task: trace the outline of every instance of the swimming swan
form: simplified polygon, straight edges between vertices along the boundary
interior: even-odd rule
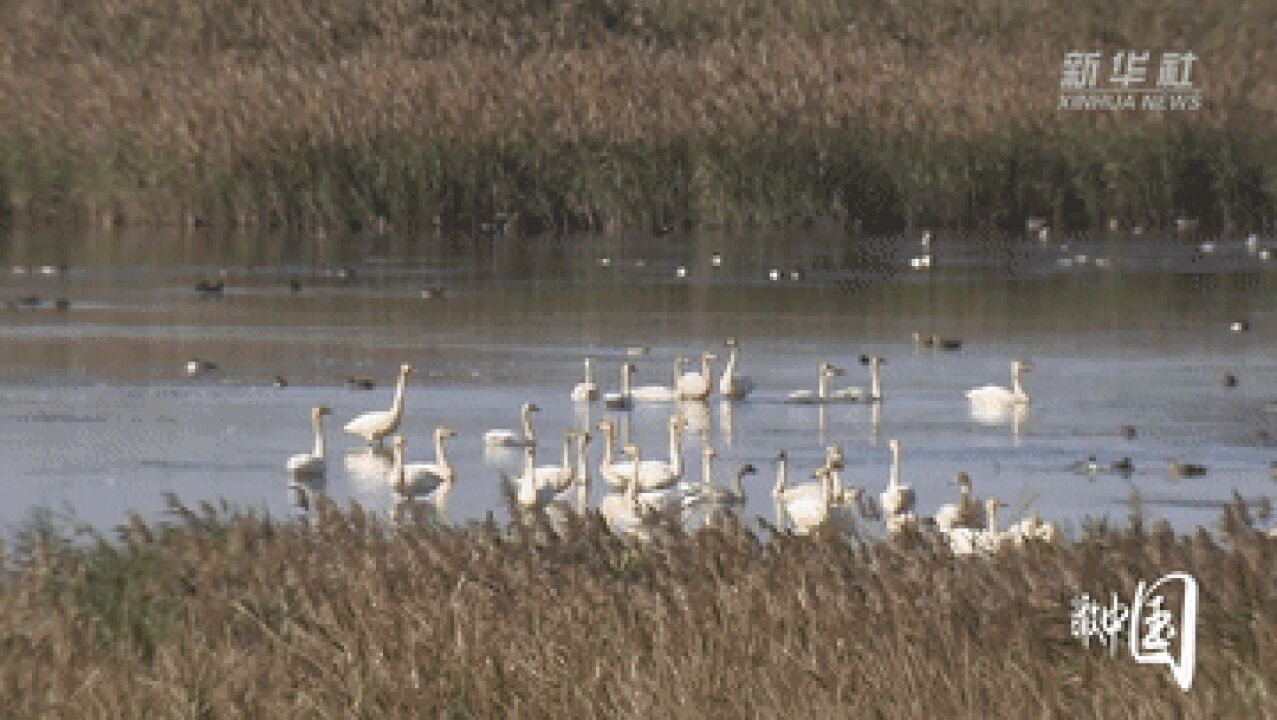
[[[739,359],[739,348],[735,338],[728,338],[725,345],[730,349],[728,362],[719,381],[719,393],[724,399],[735,400],[743,399],[755,389],[755,383],[751,378],[744,376],[738,376],[736,372]]]
[[[632,387],[632,377],[635,371],[634,365],[627,361],[621,365],[622,380],[620,393],[606,393],[603,398],[604,406],[609,409],[624,410],[631,409],[633,404]]]
[[[639,469],[639,491],[658,490],[676,484],[682,477],[683,472],[682,449],[682,432],[685,423],[675,415],[668,420],[670,457],[668,462],[656,460],[643,461]],[[600,474],[608,484],[614,487],[624,487],[629,481],[635,470],[630,462],[610,462],[614,440],[610,423],[604,420],[599,427],[605,431],[604,463],[600,468]]]
[[[900,482],[900,443],[898,439],[891,439],[888,444],[892,454],[892,462],[890,470],[888,487],[880,494],[880,504],[885,518],[904,515],[913,511],[915,503],[915,496],[912,488]]]
[[[345,425],[344,431],[350,434],[360,436],[370,445],[380,445],[383,438],[397,430],[402,419],[404,408],[404,398],[407,377],[412,373],[412,366],[405,362],[400,368],[395,395],[390,409],[386,411],[374,411],[365,413],[353,419]]]
[[[830,398],[830,381],[832,377],[843,375],[843,370],[826,361],[821,363],[819,370],[818,388],[815,393],[809,390],[800,390],[792,392],[787,396],[786,402],[794,404],[811,404],[827,402]]]
[[[448,460],[446,452],[446,441],[456,435],[455,431],[447,427],[439,427],[434,432],[435,452],[435,462],[404,464],[404,455],[405,441],[402,435],[396,435],[394,439],[394,468],[393,476],[396,490],[403,495],[423,495],[433,492],[441,486],[453,482],[456,473]]]
[[[577,383],[572,390],[571,397],[573,401],[580,402],[588,402],[597,400],[599,396],[599,392],[595,377],[592,360],[589,358],[585,358],[584,363],[585,373],[583,382]]]
[[[644,402],[673,402],[679,398],[677,389],[673,386],[648,385],[633,388],[632,393],[633,400]],[[682,375],[687,359],[682,357],[677,357],[674,361],[674,368],[673,381],[676,385]]]
[[[314,434],[314,443],[312,452],[294,455],[287,460],[287,468],[289,473],[295,477],[315,477],[322,476],[326,471],[325,448],[325,439],[322,424],[323,416],[331,414],[331,410],[326,406],[321,405],[312,409],[312,427]]]
[[[572,442],[577,433],[565,432],[561,465],[535,466],[535,448],[531,447],[525,448],[523,469],[521,475],[513,480],[517,486],[516,498],[521,507],[545,507],[571,485],[574,478],[572,462]]]
[[[777,473],[773,491],[773,497],[776,503],[793,522],[797,534],[805,534],[828,518],[832,485],[832,479],[828,472],[818,472],[820,482],[793,486],[789,484],[788,455],[786,451],[781,451],[776,458]]]
[[[1028,404],[1029,398],[1022,385],[1022,374],[1032,370],[1032,363],[1017,360],[1012,362],[1011,366],[1013,379],[1013,387],[1009,390],[1005,387],[990,385],[974,388],[968,391],[965,395],[973,406],[978,408],[999,409],[1006,409],[1012,406]]]
[[[677,384],[678,398],[684,400],[703,400],[707,399],[712,389],[711,383],[713,363],[717,356],[712,353],[706,352],[701,355],[702,364],[700,373],[687,373],[679,377]]]
[[[484,434],[485,445],[489,447],[536,447],[536,437],[532,424],[532,413],[539,412],[540,408],[536,404],[524,402],[520,408],[522,427],[522,434],[508,429],[495,429],[489,430]]]
[[[833,391],[832,399],[844,401],[851,401],[880,402],[882,398],[881,377],[881,366],[883,358],[875,356],[869,359],[871,378],[871,384],[869,389],[858,387],[843,388]]]
[[[937,528],[944,534],[958,528],[975,528],[984,527],[986,520],[982,506],[973,496],[971,480],[967,472],[960,472],[955,480],[950,484],[957,484],[959,488],[959,497],[957,503],[946,504],[938,508],[934,516]]]

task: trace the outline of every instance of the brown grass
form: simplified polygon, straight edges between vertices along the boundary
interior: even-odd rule
[[[690,536],[672,532],[647,546],[632,546],[609,535],[596,518],[569,524],[561,539],[540,524],[503,531],[485,525],[450,531],[413,523],[390,529],[357,509],[344,513],[325,506],[312,527],[242,515],[228,520],[189,514],[186,526],[164,529],[133,522],[120,542],[79,550],[40,541],[0,582],[0,692],[7,717],[783,717],[1271,717],[1277,673],[1277,544],[1250,529],[1233,508],[1224,539],[1097,527],[1072,545],[1005,554],[990,561],[956,559],[926,540],[865,546],[843,537],[775,538],[765,543],[736,524]],[[1196,681],[1189,693],[1174,687],[1167,671],[1085,649],[1069,635],[1069,599],[1084,591],[1105,599],[1112,590],[1129,598],[1138,579],[1154,579],[1173,569],[1194,573],[1202,588]]]

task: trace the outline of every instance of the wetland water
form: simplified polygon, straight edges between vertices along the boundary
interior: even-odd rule
[[[932,270],[910,271],[909,258],[924,251],[913,238],[860,241],[800,235],[711,234],[651,239],[471,240],[209,236],[140,231],[104,237],[12,235],[0,241],[0,310],[0,519],[7,535],[44,507],[106,528],[132,511],[159,518],[167,491],[189,503],[223,500],[284,516],[297,512],[283,463],[312,445],[309,409],[329,404],[327,494],[382,510],[393,506],[383,458],[367,454],[339,428],[356,413],[389,407],[398,363],[413,363],[403,426],[410,462],[432,458],[432,428],[445,424],[458,431],[449,451],[459,477],[445,508],[449,521],[506,515],[498,470],[517,470],[520,458],[486,456],[482,436],[488,428],[517,428],[520,402],[538,403],[539,464],[557,462],[563,431],[613,414],[650,459],[666,454],[666,417],[677,410],[690,420],[684,451],[690,480],[699,479],[701,428],[718,451],[716,475],[723,482],[741,462],[755,464],[746,513],[772,518],[773,456],[788,449],[795,481],[806,481],[830,441],[844,444],[847,480],[876,497],[887,481],[890,437],[902,440],[902,479],[914,487],[922,515],[955,498],[952,476],[967,470],[979,495],[997,494],[1008,504],[1007,521],[1030,509],[1075,530],[1083,517],[1125,518],[1132,489],[1140,491],[1146,516],[1167,518],[1178,531],[1212,524],[1235,491],[1250,501],[1277,492],[1268,464],[1277,457],[1277,416],[1265,408],[1277,396],[1275,264],[1263,262],[1236,237],[1203,254],[1188,239],[1120,236],[994,240],[937,234]],[[627,347],[645,345],[635,384],[668,384],[673,357],[715,350],[724,360],[726,336],[740,339],[742,371],[759,384],[749,399],[734,403],[640,405],[629,413],[605,413],[601,404],[575,405],[568,397],[586,355],[595,358],[602,390],[615,389]],[[788,391],[815,387],[817,365],[825,359],[848,369],[842,384],[867,385],[861,353],[883,355],[884,400],[876,417],[870,405],[793,406],[782,403]],[[974,385],[1010,385],[1009,362],[1018,357],[1035,363],[1024,382],[1032,400],[1026,415],[992,421],[973,417],[963,393]],[[1093,453],[1101,465],[1130,456],[1134,472],[1087,475],[1070,467]],[[957,353],[916,347],[912,332],[963,339]],[[1175,458],[1208,466],[1206,476],[1175,479],[1168,469]],[[225,277],[222,298],[203,298],[192,289],[197,281]],[[188,378],[184,364],[193,357],[215,361],[219,369]],[[348,376],[371,376],[373,391],[347,388]],[[425,288],[442,288],[443,298],[422,299]],[[1231,333],[1230,323],[1245,319],[1249,332]]]

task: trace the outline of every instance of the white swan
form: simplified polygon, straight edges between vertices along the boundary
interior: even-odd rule
[[[709,352],[704,352],[701,357],[702,363],[700,373],[687,373],[679,377],[676,385],[678,392],[678,398],[684,400],[705,400],[709,395],[712,389],[711,383],[713,362],[717,356]]]
[[[978,528],[984,526],[986,521],[982,506],[973,496],[970,477],[964,472],[960,472],[954,482],[959,486],[959,497],[956,503],[946,504],[937,509],[934,517],[937,528],[944,534],[958,528]]]
[[[642,507],[638,500],[638,477],[632,473],[623,492],[609,492],[600,501],[598,509],[612,530],[619,535],[627,535],[643,541],[651,538],[650,526],[654,515]],[[634,450],[631,456],[631,465],[638,459],[636,447],[628,445],[626,451]]]
[[[517,502],[524,507],[543,507],[551,502],[571,485],[574,477],[572,466],[571,445],[576,433],[568,431],[564,438],[562,465],[535,466],[535,448],[529,447],[525,449],[522,473],[512,481],[517,485],[516,496]]]
[[[390,410],[367,412],[353,419],[345,425],[344,431],[350,434],[360,436],[370,445],[380,445],[383,438],[398,429],[403,416],[406,381],[412,370],[411,364],[403,363],[400,368],[395,395]]]
[[[713,478],[713,461],[717,454],[713,448],[707,445],[702,450],[702,476],[699,484],[689,487],[683,498],[683,503],[686,508],[694,505],[711,504],[720,506],[743,505],[746,499],[743,483],[744,476],[755,474],[758,470],[751,464],[742,465],[733,477],[733,482],[730,488],[719,487]]]
[[[678,392],[674,386],[647,385],[633,388],[632,393],[634,400],[642,402],[672,402],[678,399]],[[677,357],[674,361],[673,383],[677,383],[683,372],[687,359],[683,357]]]
[[[999,508],[1006,506],[997,497],[991,497],[985,500],[986,527],[979,529],[957,527],[946,534],[952,552],[956,555],[982,555],[996,552],[1007,538],[1004,533],[999,532],[997,528],[997,516]]]
[[[668,420],[670,457],[668,462],[656,460],[643,461],[638,469],[639,477],[639,491],[663,489],[675,484],[682,478],[683,471],[682,448],[682,431],[684,427],[683,421],[675,415]],[[604,463],[600,468],[600,474],[608,484],[614,487],[624,487],[636,470],[631,462],[610,462],[613,444],[612,430],[601,423],[599,427],[605,431]]]
[[[522,428],[522,433],[507,429],[495,429],[489,430],[484,434],[485,445],[489,447],[536,447],[536,437],[532,424],[532,413],[537,412],[541,409],[536,404],[524,402],[520,409]]]
[[[584,363],[585,373],[583,382],[577,383],[572,390],[571,397],[573,401],[580,402],[587,402],[597,400],[599,395],[598,387],[595,378],[592,359],[585,358]]]
[[[912,512],[915,504],[915,496],[912,488],[900,482],[900,443],[898,439],[891,439],[888,444],[892,454],[892,462],[890,470],[888,487],[880,494],[880,503],[884,517],[889,519],[894,516],[901,516]]]
[[[789,484],[788,453],[782,450],[776,458],[777,472],[776,479],[773,489],[773,497],[777,505],[793,523],[798,534],[805,534],[828,518],[832,485],[832,477],[823,469],[819,472],[820,482],[793,486]]]
[[[1017,360],[1011,363],[1013,386],[1011,390],[1001,386],[990,385],[974,388],[968,391],[966,395],[973,407],[983,409],[1007,409],[1016,405],[1024,405],[1029,402],[1029,398],[1021,383],[1023,373],[1032,370],[1032,363]]]
[[[800,390],[792,392],[786,397],[786,402],[796,404],[810,404],[827,402],[830,397],[830,381],[832,377],[842,375],[844,371],[827,362],[822,362],[819,369],[818,388],[815,393],[809,390]]]
[[[435,461],[431,463],[418,463],[404,464],[405,442],[403,435],[396,435],[393,441],[394,463],[393,479],[396,491],[404,495],[426,495],[446,484],[452,483],[455,478],[455,472],[446,455],[446,441],[457,434],[451,428],[439,427],[434,432],[435,452]]]
[[[326,469],[325,448],[325,438],[322,425],[323,416],[331,414],[331,410],[326,406],[321,406],[313,408],[311,415],[314,443],[312,452],[294,455],[287,460],[287,468],[289,473],[295,477],[316,477],[324,475]]]
[[[632,443],[625,447],[625,454],[632,459],[628,462],[629,472],[626,488],[627,493],[638,505],[640,510],[658,514],[672,511],[680,505],[683,493],[677,488],[667,485],[656,487],[645,487],[643,473],[645,462],[641,460],[638,447]]]
[[[1040,542],[1050,544],[1056,544],[1060,538],[1060,533],[1058,528],[1054,523],[1044,522],[1038,514],[1034,513],[1012,525],[1008,529],[1003,535],[1016,546],[1022,546],[1027,543],[1034,542]]]
[[[719,382],[719,393],[724,399],[737,400],[747,397],[755,388],[755,383],[750,377],[736,375],[736,371],[739,360],[739,347],[735,338],[728,338],[725,345],[730,349],[728,361]]]
[[[858,387],[841,388],[832,392],[832,398],[836,400],[849,401],[881,402],[882,398],[881,375],[881,366],[883,358],[875,356],[869,359],[871,378],[871,384],[869,389]]]
[[[628,361],[621,365],[621,389],[619,393],[606,393],[603,398],[604,406],[609,409],[624,410],[629,410],[633,406],[632,386],[632,377],[635,371],[634,365]]]

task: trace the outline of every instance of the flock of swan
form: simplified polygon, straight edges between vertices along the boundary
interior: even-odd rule
[[[684,461],[683,442],[688,420],[675,413],[668,420],[668,456],[647,457],[635,443],[618,444],[615,420],[606,418],[594,425],[602,444],[601,460],[592,468],[588,449],[595,436],[578,428],[563,433],[557,464],[537,464],[538,439],[532,418],[541,409],[534,403],[521,404],[519,429],[491,429],[483,435],[487,450],[523,451],[519,471],[499,474],[519,507],[530,509],[558,507],[575,497],[576,510],[585,512],[594,468],[607,491],[597,508],[615,532],[641,538],[648,537],[654,525],[673,515],[711,525],[728,510],[745,503],[744,479],[758,472],[752,464],[739,467],[726,487],[715,481],[713,465],[717,454],[703,434],[699,478],[693,478]],[[1034,514],[1002,530],[998,525],[998,509],[1005,506],[998,498],[976,499],[969,476],[959,475],[956,502],[939,507],[930,517],[918,516],[914,491],[901,477],[901,442],[892,438],[887,484],[876,500],[843,480],[843,450],[838,444],[827,446],[823,463],[807,475],[809,481],[793,482],[789,454],[782,449],[775,457],[775,477],[772,489],[779,527],[791,526],[797,534],[805,534],[826,523],[844,525],[860,518],[881,520],[889,533],[931,526],[944,535],[956,554],[983,554],[1031,541],[1054,542],[1059,536],[1057,528]],[[592,359],[584,360],[584,377],[568,393],[572,403],[601,403],[610,410],[628,410],[637,403],[704,402],[716,388],[725,400],[743,400],[755,389],[755,382],[739,373],[739,344],[728,338],[729,362],[715,384],[713,376],[715,353],[703,352],[698,371],[685,372],[686,360],[676,359],[670,385],[633,386],[634,363],[621,362],[619,390],[601,393]],[[345,423],[344,431],[363,440],[370,449],[380,449],[390,437],[392,465],[385,477],[396,494],[405,499],[444,499],[457,479],[448,457],[447,442],[457,434],[448,426],[434,431],[434,459],[430,462],[408,462],[406,438],[397,432],[404,416],[406,387],[413,368],[401,364],[390,409],[366,412]],[[834,388],[830,382],[845,371],[827,362],[820,364],[816,389],[789,392],[785,402],[800,404],[856,402],[879,404],[883,398],[880,357],[861,357],[870,370],[869,387]],[[1029,403],[1021,377],[1032,368],[1028,362],[1014,361],[1011,388],[993,385],[972,388],[965,396],[972,407],[1006,411]],[[313,449],[291,457],[285,466],[295,483],[324,477],[326,470],[324,418],[332,413],[327,406],[312,409]]]

